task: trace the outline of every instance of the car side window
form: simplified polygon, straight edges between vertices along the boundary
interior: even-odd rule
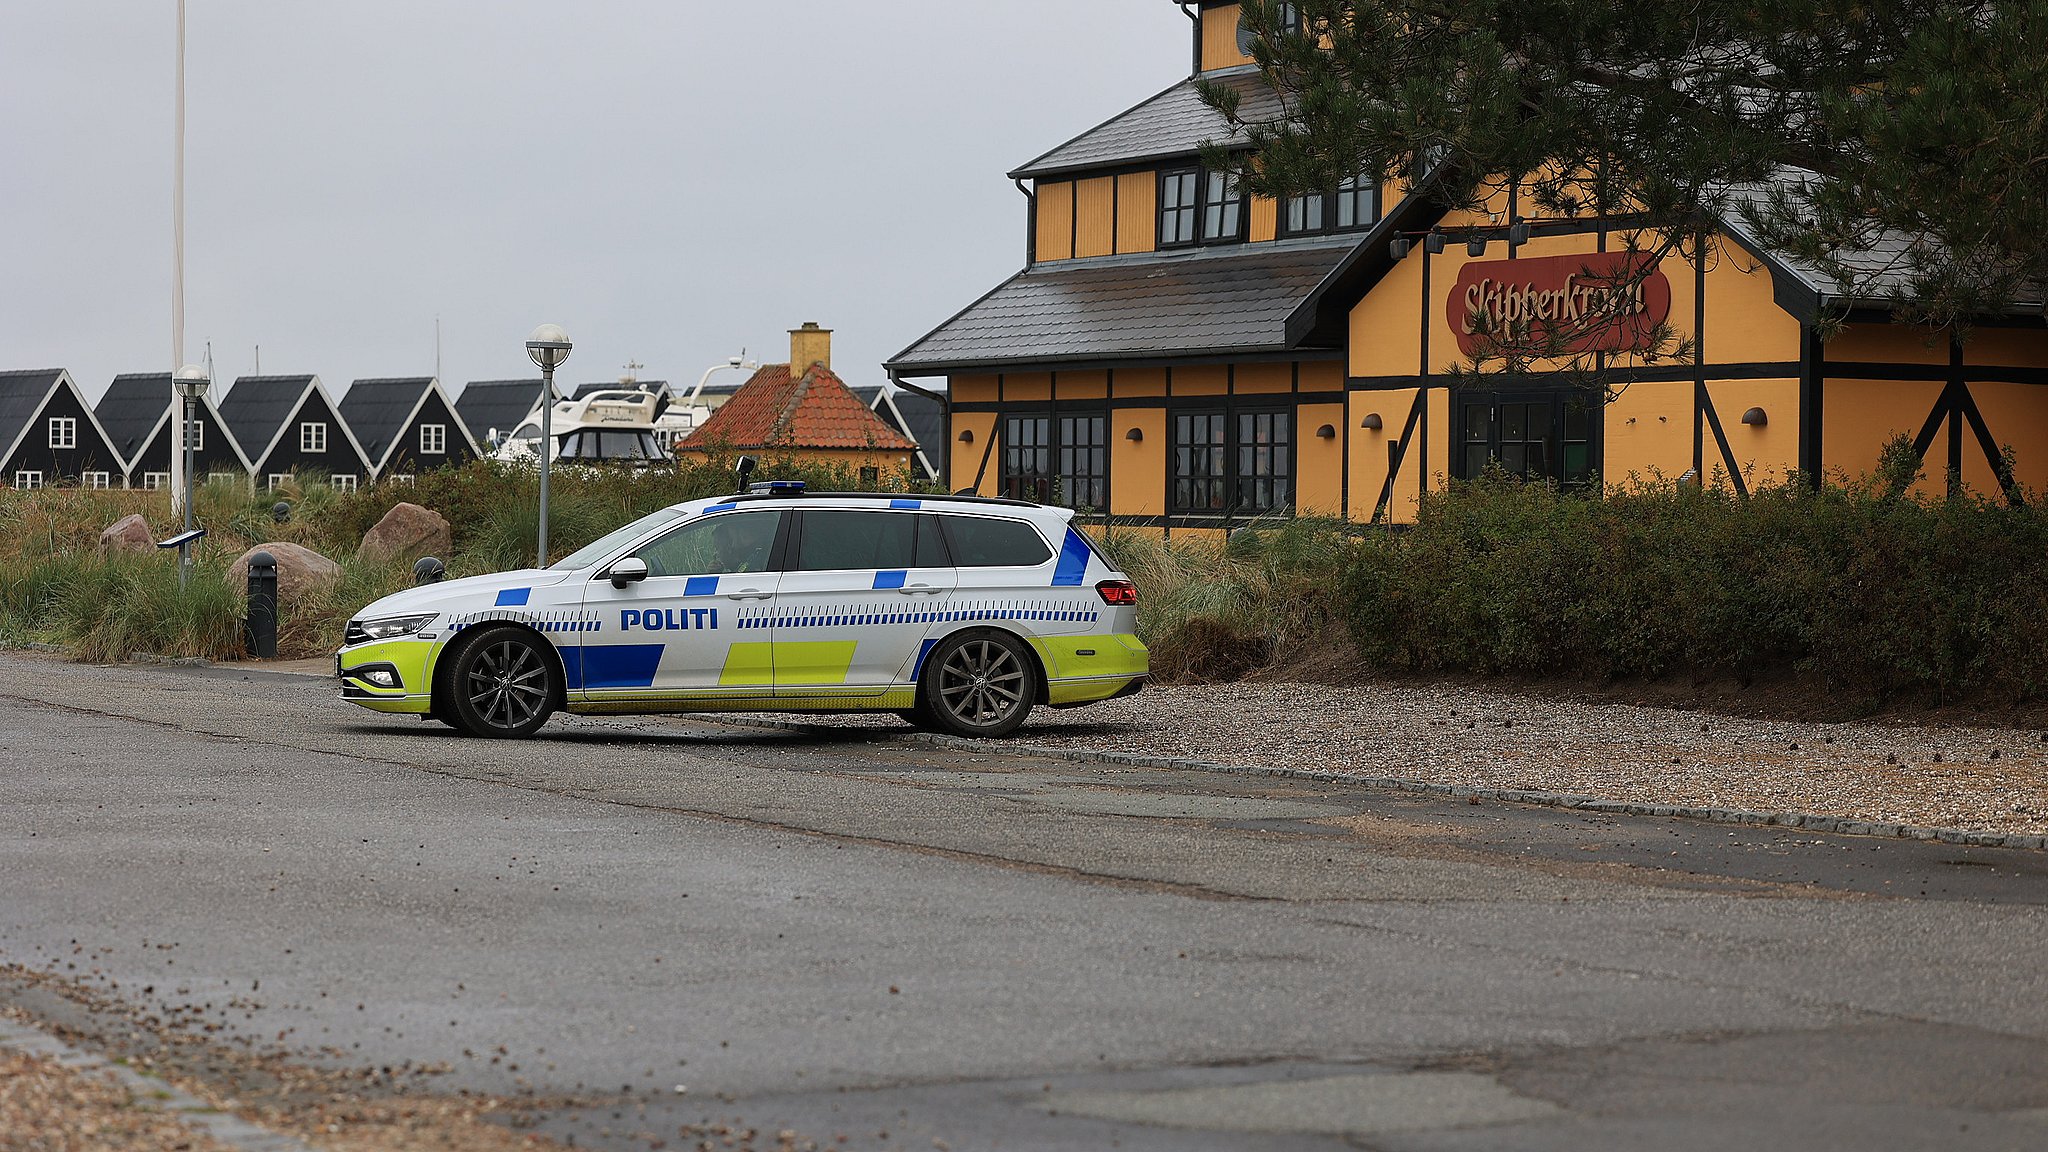
[[[936,516],[926,514],[917,517],[916,561],[914,567],[924,569],[952,567],[952,562],[946,548],[943,532]]]
[[[795,568],[802,571],[906,569],[916,566],[915,529],[917,517],[897,512],[813,509],[802,512]]]
[[[954,565],[961,567],[1024,567],[1041,565],[1052,557],[1050,549],[1032,526],[1022,521],[980,517],[945,515],[939,518],[943,523]]]
[[[641,547],[633,555],[647,563],[650,577],[755,573],[769,569],[782,512],[734,512],[694,520]]]

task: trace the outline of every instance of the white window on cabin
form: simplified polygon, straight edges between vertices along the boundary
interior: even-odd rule
[[[239,480],[239,474],[230,472],[212,472],[207,475],[207,484],[231,485]]]
[[[108,489],[110,485],[110,473],[106,471],[86,471],[81,474],[81,485],[87,489],[100,490]]]
[[[334,489],[345,492],[353,492],[357,490],[358,484],[358,478],[351,474],[338,474],[330,477],[330,484]]]
[[[442,424],[421,424],[420,429],[420,450],[422,454],[446,455],[446,426]]]
[[[325,453],[327,446],[327,423],[315,421],[301,423],[300,447],[302,452],[313,453]]]
[[[170,472],[144,472],[142,486],[144,490],[153,491],[164,489],[170,487]]]
[[[15,473],[14,482],[14,487],[19,490],[29,490],[42,488],[44,484],[44,474],[39,470],[20,470]]]
[[[187,446],[196,451],[203,451],[205,447],[204,440],[205,424],[197,419],[185,423],[186,430]]]
[[[272,473],[267,476],[267,489],[273,491],[291,484],[294,475],[288,473]]]
[[[416,478],[414,474],[402,473],[393,473],[388,478],[389,482],[395,485],[414,486]]]
[[[73,417],[51,417],[48,422],[48,447],[55,449],[71,449],[76,447],[77,419]]]

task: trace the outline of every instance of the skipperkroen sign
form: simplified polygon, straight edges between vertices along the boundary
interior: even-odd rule
[[[1672,286],[1660,268],[1647,266],[1652,257],[1644,253],[1618,252],[1471,262],[1463,266],[1447,298],[1447,320],[1464,355],[1475,356],[1490,336],[1497,346],[1501,334],[1514,333],[1515,343],[1543,343],[1556,336],[1567,353],[1644,351],[1651,343],[1652,332],[1669,318]]]

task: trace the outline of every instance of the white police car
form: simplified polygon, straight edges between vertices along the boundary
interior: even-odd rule
[[[1147,652],[1136,635],[1136,589],[1070,523],[1070,510],[981,498],[804,493],[800,484],[763,484],[742,495],[685,502],[628,524],[548,567],[421,586],[378,600],[351,620],[335,662],[343,699],[376,711],[427,715],[483,738],[530,736],[559,708],[578,713],[655,713],[739,710],[818,712],[893,711],[918,724],[962,735],[1001,736],[1014,730],[1035,706],[1072,707],[1137,692],[1148,674]]]

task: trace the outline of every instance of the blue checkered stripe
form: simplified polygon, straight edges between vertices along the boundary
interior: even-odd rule
[[[521,623],[545,634],[597,633],[603,629],[597,613],[573,609],[545,612],[520,612],[495,609],[452,617],[445,626],[451,635],[477,625],[502,622]]]
[[[801,607],[751,610],[739,616],[739,629],[786,629],[866,627],[982,621],[1027,621],[1047,623],[1096,623],[1100,618],[1100,610],[1077,600],[1025,602],[1008,601],[956,602],[928,610],[905,610],[903,604],[886,602],[840,606],[830,613]]]

